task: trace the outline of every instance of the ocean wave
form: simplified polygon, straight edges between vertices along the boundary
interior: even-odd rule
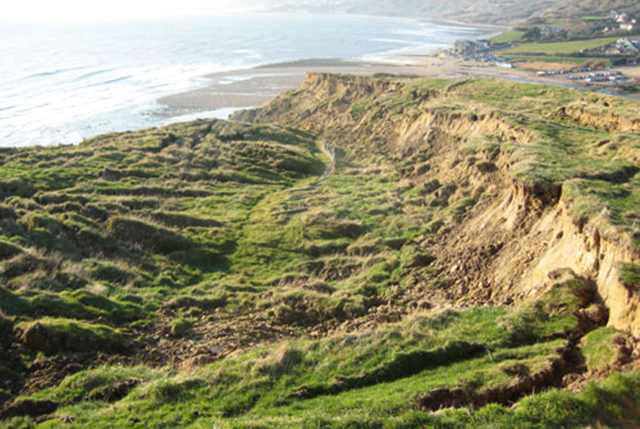
[[[383,38],[371,38],[370,41],[375,42],[391,43],[404,45],[411,44],[420,43],[415,41],[403,39]]]
[[[125,75],[127,76],[123,76],[106,80],[104,81],[97,82],[86,85],[86,87],[89,87],[104,86],[120,82],[131,79],[134,75]]]
[[[28,80],[41,77],[53,76],[72,71],[80,70],[86,68],[85,66],[77,66],[79,67],[62,68],[51,70],[39,72],[22,77],[18,79],[19,81]]]
[[[102,69],[90,72],[82,75],[74,79],[77,81],[80,81],[88,78],[111,72],[118,70],[117,68],[109,68],[105,69]]]

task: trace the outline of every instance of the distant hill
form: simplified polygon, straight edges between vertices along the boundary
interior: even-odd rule
[[[605,18],[612,10],[634,14],[640,14],[640,1],[634,0],[426,0],[323,0],[319,1],[307,0],[300,1],[286,0],[276,5],[263,0],[259,5],[271,11],[282,12],[336,13],[391,16],[409,16],[497,26],[545,26],[560,27],[566,30],[569,37],[589,37],[601,33],[604,28]]]
[[[385,0],[377,1],[355,0],[313,1],[306,1],[286,2],[273,9],[281,11],[298,11],[332,13],[346,13],[397,16],[418,16],[459,21],[464,22],[497,25],[510,25],[516,22],[525,21],[554,5],[555,1],[551,0],[433,0],[429,1],[411,0]]]
[[[634,0],[563,0],[545,10],[544,12],[531,18],[527,23],[537,25],[550,25],[564,28],[568,33],[569,38],[591,37],[603,34],[605,28],[611,25],[606,19],[613,10],[619,13],[640,14],[640,1]]]
[[[271,5],[267,2],[266,7],[271,10],[286,12],[343,13],[394,16],[417,16],[479,24],[500,25],[509,26],[521,23],[535,21],[544,22],[571,27],[583,32],[590,28],[580,19],[585,16],[596,16],[607,14],[612,10],[630,13],[640,13],[640,2],[636,0],[438,0],[381,0],[377,1],[365,0],[327,0],[315,1],[311,0],[297,1],[287,0],[277,5]],[[265,6],[265,1],[260,4]]]
[[[640,1],[636,0],[562,0],[555,5],[548,8],[542,15],[550,17],[585,16],[592,15],[607,14],[614,9],[619,12],[636,13],[640,13]]]

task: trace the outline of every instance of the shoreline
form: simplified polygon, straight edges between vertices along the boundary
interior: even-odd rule
[[[212,82],[200,87],[159,98],[156,103],[166,108],[160,115],[169,123],[198,118],[211,118],[226,119],[237,111],[262,107],[283,93],[298,88],[309,73],[324,73],[364,75],[385,74],[423,78],[486,78],[534,84],[544,84],[635,99],[640,97],[615,91],[615,89],[570,84],[552,77],[539,77],[525,69],[497,67],[487,63],[480,63],[460,58],[438,56],[442,47],[429,53],[404,54],[391,51],[371,54],[362,58],[339,59],[333,58],[314,58],[263,64],[250,68],[210,73],[202,76]],[[448,19],[431,19],[416,17],[415,21],[496,31],[495,33],[479,34],[477,38],[489,38],[511,27],[505,26],[467,23]],[[453,44],[449,44],[444,47],[449,48]]]
[[[363,74],[368,75],[379,73],[402,74],[412,68],[411,64],[418,62],[415,57],[405,57],[404,64],[400,62],[378,62],[348,59],[311,59],[267,64],[251,68],[211,73],[202,77],[212,80],[208,85],[183,92],[158,98],[157,103],[166,107],[161,116],[168,120],[188,116],[198,115],[200,113],[205,114],[232,108],[239,110],[263,106],[284,92],[298,88],[309,73]]]
[[[508,69],[451,57],[444,58],[433,55],[406,55],[389,57],[389,61],[380,62],[357,60],[327,59],[314,59],[268,64],[252,68],[214,73],[204,76],[214,81],[207,86],[160,98],[156,101],[167,108],[164,115],[169,123],[187,119],[206,118],[227,119],[233,112],[264,106],[284,92],[296,89],[301,85],[308,73],[324,73],[364,75],[385,74],[423,78],[456,78],[460,79],[485,78],[534,84],[543,84],[628,98],[639,99],[636,95],[619,93],[612,89],[571,84],[549,77],[539,77],[527,70],[515,68]]]
[[[371,75],[379,73],[399,75],[412,75],[428,77],[458,77],[465,77],[463,72],[451,70],[444,75],[424,70],[441,64],[443,60],[435,56],[440,49],[452,47],[452,43],[430,51],[429,53],[403,54],[390,51],[370,54],[363,58],[310,58],[283,62],[267,63],[253,67],[206,74],[201,77],[212,81],[206,85],[178,93],[157,98],[156,103],[165,108],[158,116],[165,119],[165,123],[172,123],[188,118],[223,118],[218,115],[230,109],[236,111],[264,106],[284,92],[298,88],[304,80],[308,73],[329,73]],[[444,19],[431,19],[424,17],[397,17],[405,19],[411,19],[421,23],[430,23],[483,30],[488,34],[478,34],[477,38],[488,38],[498,33],[506,27],[483,24],[474,24]],[[496,31],[489,34],[489,30]]]

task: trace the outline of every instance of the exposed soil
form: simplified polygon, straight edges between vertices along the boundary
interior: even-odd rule
[[[102,390],[97,391],[88,396],[86,400],[93,401],[115,402],[123,398],[135,387],[141,383],[141,381],[136,379],[128,379],[110,386]]]
[[[591,382],[604,380],[610,375],[615,372],[635,371],[640,370],[640,340],[632,335],[626,334],[621,334],[615,338],[614,343],[615,357],[612,363],[596,368],[586,368],[585,372],[568,374],[564,378],[562,382],[566,389],[573,392],[578,392],[585,388]]]
[[[0,411],[0,420],[2,420],[22,416],[38,417],[53,413],[58,408],[59,404],[48,400],[32,400],[28,399],[18,401],[9,405]]]
[[[490,403],[496,403],[504,405],[511,405],[527,395],[544,390],[550,387],[562,385],[563,376],[575,369],[577,352],[574,346],[568,345],[557,351],[558,357],[550,358],[543,368],[533,374],[519,377],[507,386],[489,389],[479,392],[473,392],[461,387],[453,388],[441,388],[432,390],[418,399],[418,406],[422,409],[429,411],[435,411],[442,408],[481,407]]]

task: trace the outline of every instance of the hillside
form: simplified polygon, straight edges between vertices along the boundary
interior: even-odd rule
[[[432,80],[314,74],[298,89],[285,94],[262,109],[240,113],[231,122],[208,120],[98,137],[73,147],[5,149],[0,153],[1,238],[0,333],[0,426],[5,427],[118,427],[327,428],[490,427],[494,428],[633,427],[640,424],[640,346],[640,224],[640,102],[555,87],[483,80]]]
[[[380,0],[376,1],[360,0],[345,0],[317,1],[310,0],[293,2],[285,1],[275,5],[267,3],[262,5],[268,10],[279,12],[341,13],[421,18],[439,20],[448,20],[479,25],[489,25],[510,27],[525,25],[557,26],[567,30],[572,37],[583,37],[592,35],[594,29],[604,22],[604,18],[613,10],[634,15],[640,13],[640,4],[635,0],[589,0],[585,1],[575,0],[536,0],[532,1],[518,0],[431,0],[427,1],[411,0]]]
[[[291,11],[319,13],[346,13],[371,15],[421,17],[438,20],[443,19],[479,24],[504,25],[510,26],[518,22],[523,21],[539,14],[556,3],[552,0],[536,0],[532,1],[518,0],[431,0],[427,1],[411,0],[382,0],[376,1],[360,0],[310,1],[284,2],[276,6],[272,6],[272,10],[289,12]]]
[[[635,0],[585,0],[581,1],[571,0],[565,0],[557,2],[546,10],[543,15],[547,17],[564,17],[571,16],[578,17],[591,16],[606,15],[613,10],[624,13],[636,14],[640,12],[640,4]]]
[[[530,19],[528,24],[558,27],[565,29],[569,38],[602,37],[605,27],[617,27],[612,20],[608,19],[611,12],[626,13],[634,16],[640,13],[640,2],[633,0],[609,0],[601,1],[591,0],[585,1],[565,0],[552,5],[543,12]],[[618,31],[609,31],[609,35],[621,37],[630,35],[628,31]],[[630,34],[637,36],[637,29]]]

